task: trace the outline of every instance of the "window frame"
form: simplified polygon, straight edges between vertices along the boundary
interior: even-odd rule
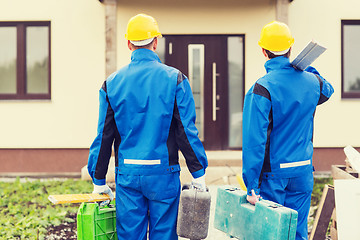
[[[30,100],[47,99],[51,99],[51,21],[13,21],[11,22],[0,22],[0,27],[16,27],[16,38],[17,42],[16,51],[16,93],[13,94],[9,93],[0,93],[0,100]],[[27,82],[26,75],[27,70],[26,67],[26,27],[33,27],[35,26],[44,27],[48,27],[48,59],[48,93],[26,93],[26,86]]]
[[[344,45],[345,41],[344,30],[344,26],[349,25],[358,25],[360,28],[360,20],[341,20],[341,98],[345,98],[343,99],[350,98],[360,98],[360,90],[358,91],[348,92],[350,91],[345,91],[345,77],[344,60],[345,56],[344,55]]]

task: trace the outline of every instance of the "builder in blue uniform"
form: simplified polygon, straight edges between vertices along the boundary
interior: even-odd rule
[[[130,64],[109,76],[100,89],[100,106],[97,136],[90,148],[88,163],[88,170],[93,180],[95,193],[102,192],[112,194],[111,190],[106,184],[106,176],[109,160],[114,145],[116,173],[116,198],[117,232],[119,240],[147,240],[147,229],[149,239],[155,240],[164,239],[169,240],[178,239],[176,232],[176,223],[180,191],[178,152],[180,148],[185,158],[188,168],[193,177],[193,184],[204,191],[205,187],[205,170],[207,166],[207,158],[202,144],[198,137],[198,132],[195,126],[195,107],[191,89],[187,78],[178,70],[161,63],[155,51],[157,47],[157,38],[162,36],[153,17],[143,14],[139,14],[129,19],[126,36],[128,47],[132,52]]]
[[[298,211],[298,223],[296,235],[296,239],[307,239],[308,234],[307,227],[307,220],[310,207],[311,195],[313,188],[313,167],[312,163],[313,151],[313,134],[314,116],[317,105],[324,103],[333,94],[333,87],[312,66],[303,71],[295,69],[289,62],[289,56],[294,40],[286,24],[274,21],[264,26],[261,33],[259,44],[266,59],[265,67],[267,74],[256,81],[245,96],[243,115],[243,177],[248,190],[248,199],[253,205],[257,202],[260,196],[264,199],[273,201]]]

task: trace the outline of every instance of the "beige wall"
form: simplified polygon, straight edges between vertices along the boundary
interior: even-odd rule
[[[256,30],[260,31],[263,24],[271,20],[275,17],[275,8],[273,0],[259,0],[255,1],[251,0],[228,0],[224,1],[212,0],[199,0],[195,1],[191,0],[176,1],[158,0],[149,5],[146,0],[132,1],[119,0],[118,3],[118,29],[119,33],[118,37],[120,45],[118,49],[118,66],[126,64],[129,60],[123,56],[129,53],[125,45],[124,35],[126,30],[126,25],[129,18],[141,12],[146,13],[153,16],[157,19],[161,32],[165,34],[246,34],[245,45],[246,43],[246,65],[249,66],[259,61],[262,61],[257,42],[259,33]],[[251,71],[246,71],[246,78],[249,79],[260,75]]]
[[[289,25],[292,30],[295,37],[295,42],[293,55],[296,55],[312,39],[316,40],[327,47],[329,49],[312,65],[317,68],[322,75],[333,84],[335,91],[330,101],[322,106],[318,107],[316,114],[314,142],[315,146],[322,147],[343,147],[347,145],[360,146],[360,120],[360,99],[341,99],[341,19],[360,19],[360,13],[358,10],[360,2],[356,0],[345,0],[341,1],[333,0],[322,0],[312,1],[296,0],[290,5],[289,12]]]
[[[105,77],[105,24],[104,5],[97,0],[25,0],[9,1],[1,0],[0,21],[16,21],[47,20],[51,21],[51,31],[52,99],[48,101],[0,101],[1,120],[0,125],[0,148],[88,148],[95,137],[98,114],[98,91]],[[165,34],[245,34],[245,67],[246,91],[260,77],[265,73],[263,66],[265,62],[257,43],[262,26],[275,19],[275,0],[227,0],[223,1],[213,0],[185,0],[181,1],[155,0],[150,5],[146,0],[132,1],[118,0],[118,12],[117,27],[118,35],[117,64],[119,68],[129,63],[130,55],[124,36],[127,22],[130,17],[142,11],[157,18],[161,31]],[[342,147],[349,144],[359,147],[360,123],[356,111],[359,107],[359,100],[341,100],[341,78],[340,19],[360,19],[359,4],[357,0],[345,0],[341,1],[331,0],[294,0],[289,6],[289,24],[295,38],[293,57],[313,38],[327,46],[329,50],[313,64],[335,87],[335,93],[329,103],[318,108],[316,115],[315,136],[315,147]],[[327,11],[318,11],[325,7]]]
[[[360,100],[341,100],[341,38],[340,25],[341,19],[360,19],[360,14],[355,5],[360,6],[357,0],[336,1],[322,0],[315,1],[307,0],[294,0],[289,6],[289,25],[295,38],[295,43],[291,59],[297,55],[310,40],[315,39],[329,48],[313,65],[319,70],[321,74],[333,84],[335,92],[330,101],[317,109],[315,122],[314,147],[343,147],[349,144],[357,147],[360,143],[358,139],[360,132],[359,115],[355,110],[359,108]],[[245,34],[245,77],[246,83],[245,89],[248,90],[255,81],[265,73],[263,65],[265,61],[257,44],[262,26],[275,19],[275,1],[234,1],[223,1],[221,6],[214,4],[219,1],[200,1],[182,1],[182,5],[176,5],[171,1],[157,1],[158,4],[144,7],[146,4],[142,1],[132,4],[119,2],[119,40],[123,39],[127,20],[132,16],[140,12],[144,12],[155,16],[158,20],[161,31],[165,34],[215,34],[230,33]],[[124,56],[128,52],[124,44],[118,48],[119,56]],[[122,65],[127,63],[128,59],[121,57],[118,62]]]
[[[60,0],[20,0],[12,1],[0,0],[0,21],[33,21],[42,20],[51,21],[51,82],[52,93],[51,100],[32,100],[0,101],[1,118],[0,123],[0,148],[58,148],[89,147],[96,132],[98,97],[98,91],[104,79],[105,68],[104,7],[101,3],[95,0]]]

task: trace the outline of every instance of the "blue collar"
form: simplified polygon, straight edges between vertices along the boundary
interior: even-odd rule
[[[266,62],[264,65],[267,72],[267,73],[272,71],[274,70],[288,68],[292,68],[292,67],[289,61],[289,58],[282,56],[280,57],[276,57],[271,59],[267,61]]]
[[[161,62],[157,54],[151,50],[142,48],[139,49],[135,50],[134,50],[131,55],[131,61],[156,61]]]

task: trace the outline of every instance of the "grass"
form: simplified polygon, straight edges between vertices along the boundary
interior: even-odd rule
[[[319,204],[321,199],[324,188],[324,187],[326,184],[333,185],[333,179],[331,178],[314,178],[314,186],[311,199],[311,206],[308,223],[309,229],[311,229],[314,222],[314,218],[315,218],[318,207]],[[331,222],[332,221],[330,221],[329,226]]]
[[[92,191],[92,184],[88,181],[82,181],[70,179],[63,181],[42,181],[38,180],[21,182],[19,178],[12,182],[0,182],[0,239],[44,239],[49,227],[59,225],[64,222],[74,222],[74,219],[68,217],[69,213],[76,213],[79,206],[78,204],[72,204],[54,205],[47,199],[48,195],[55,194],[88,193]]]
[[[52,194],[60,194],[87,193],[91,192],[93,188],[91,182],[71,179],[63,181],[56,180],[39,181],[41,180],[29,181],[21,181],[17,179],[13,182],[0,182],[0,239],[44,239],[50,226],[56,226],[66,222],[74,222],[74,219],[67,216],[72,213],[76,213],[80,204],[70,204],[54,205],[46,198]],[[314,189],[311,201],[311,206],[316,206],[319,204],[325,184],[333,184],[332,178],[315,178]],[[316,211],[313,214],[315,217]]]
[[[319,204],[323,191],[324,187],[326,184],[333,185],[333,179],[331,178],[314,178],[314,186],[311,201],[311,206],[316,206]]]

